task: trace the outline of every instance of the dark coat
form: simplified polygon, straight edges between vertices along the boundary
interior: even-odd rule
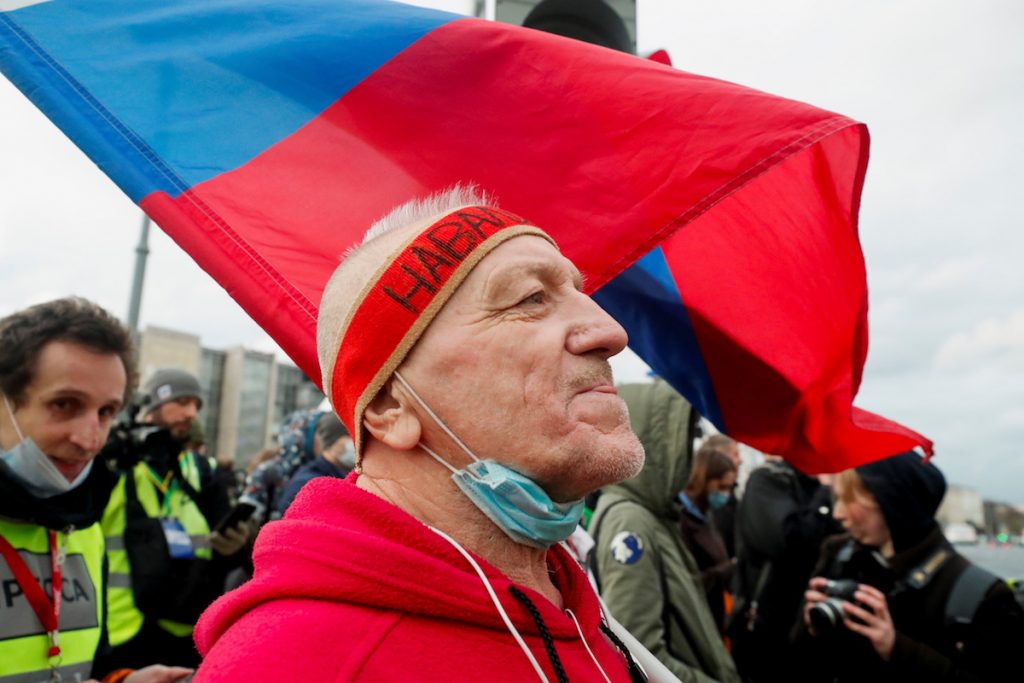
[[[707,517],[699,517],[684,507],[680,522],[680,528],[683,540],[697,564],[708,604],[719,632],[723,632],[725,617],[724,592],[730,588],[734,567],[723,538],[714,524],[709,521]]]
[[[303,487],[311,480],[323,476],[328,476],[336,478],[345,478],[351,470],[345,467],[334,464],[321,455],[314,460],[300,467],[289,481],[282,489],[276,503],[277,509],[282,516]]]
[[[822,542],[829,535],[840,532],[843,528],[831,517],[832,505],[830,489],[783,461],[771,460],[752,472],[739,505],[736,524],[737,550],[736,578],[734,585],[735,608],[729,624],[728,633],[732,641],[734,658],[745,680],[754,681],[788,680],[793,658],[788,656],[790,631],[798,619],[804,592],[818,558]]]
[[[914,681],[953,682],[1004,681],[1013,655],[1024,641],[1024,613],[1006,584],[1000,580],[989,589],[969,626],[946,625],[946,603],[957,579],[970,562],[957,553],[943,536],[937,524],[922,542],[883,561],[874,549],[854,544],[848,561],[838,561],[842,549],[851,543],[849,535],[833,537],[826,541],[815,575],[830,578],[849,578],[875,587],[885,593],[896,630],[894,649],[889,662],[882,661],[865,638],[841,628],[830,636],[812,636],[801,620],[796,630],[799,660],[804,667],[798,681],[870,681],[874,683]],[[921,588],[910,588],[906,580],[939,550],[945,551],[949,557]]]
[[[736,558],[736,542],[735,538],[736,532],[735,527],[739,501],[737,494],[737,486],[734,484],[727,503],[720,508],[711,511],[710,515],[712,522],[718,531],[724,543],[729,558]]]

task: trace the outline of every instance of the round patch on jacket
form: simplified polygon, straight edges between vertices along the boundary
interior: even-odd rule
[[[620,563],[627,565],[635,564],[642,557],[644,550],[644,546],[640,537],[632,532],[624,531],[617,534],[612,540],[610,546],[610,550],[614,559]]]

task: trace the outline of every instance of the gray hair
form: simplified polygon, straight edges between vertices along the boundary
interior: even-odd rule
[[[471,183],[458,183],[451,187],[399,205],[371,225],[361,243],[350,248],[343,256],[340,263],[325,286],[320,305],[317,324],[317,349],[323,383],[327,385],[331,380],[341,336],[347,327],[353,306],[360,296],[368,279],[376,272],[386,258],[398,248],[397,236],[414,227],[425,227],[428,221],[465,206],[482,205],[497,207],[494,198]],[[392,234],[395,239],[385,239]]]
[[[433,217],[449,213],[460,207],[475,205],[496,206],[493,197],[481,190],[474,184],[464,184],[458,183],[447,189],[438,191],[423,198],[414,199],[396,207],[372,224],[365,234],[360,245],[351,247],[345,257],[359,251],[361,247],[381,236],[409,226],[422,224]]]

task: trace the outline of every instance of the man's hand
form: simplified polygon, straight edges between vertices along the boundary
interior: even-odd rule
[[[889,612],[885,595],[874,587],[864,584],[860,584],[854,598],[870,609],[865,609],[849,602],[843,602],[843,609],[847,616],[844,622],[846,628],[867,638],[880,657],[887,662],[891,657],[895,640],[895,627]],[[855,617],[860,623],[850,617]]]
[[[225,530],[223,534],[214,531],[210,536],[210,545],[217,553],[223,556],[227,556],[234,555],[245,547],[247,543],[254,533],[254,525],[244,521],[236,525]]]
[[[184,680],[193,674],[195,670],[181,667],[173,667],[161,665],[152,665],[142,669],[136,670],[124,679],[124,683],[173,683]]]
[[[811,635],[817,635],[814,630],[809,615],[812,608],[829,597],[823,592],[828,580],[822,577],[814,577],[809,581],[808,588],[804,595],[803,619]]]

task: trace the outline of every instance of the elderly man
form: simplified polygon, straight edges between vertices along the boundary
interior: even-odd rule
[[[625,348],[625,331],[582,292],[582,276],[542,230],[458,188],[399,208],[375,226],[329,280],[321,303],[318,342],[324,388],[355,441],[358,471],[345,480],[317,479],[300,491],[285,521],[266,527],[256,545],[254,580],[210,608],[200,621],[196,640],[206,657],[196,680],[350,680],[631,681],[642,675],[606,624],[586,576],[560,543],[575,529],[587,492],[635,474],[643,464],[643,449],[629,426],[627,410],[613,386],[608,358]]]

